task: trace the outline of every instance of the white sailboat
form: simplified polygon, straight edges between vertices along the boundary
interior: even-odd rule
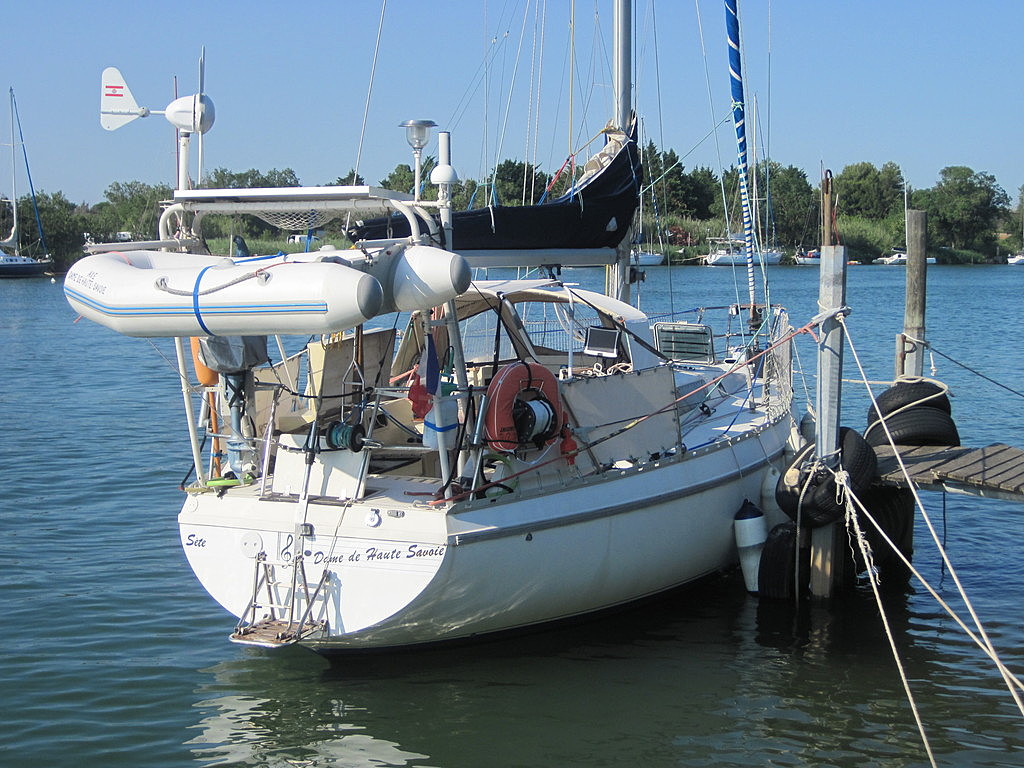
[[[875,259],[874,263],[886,265],[906,266],[908,259],[905,247],[894,247],[888,255]],[[925,264],[936,264],[936,258],[934,257],[926,257]]]
[[[709,252],[705,257],[705,264],[709,266],[746,266],[747,260],[745,240],[738,236],[728,238],[709,238],[710,248]],[[777,250],[765,250],[758,253],[757,262],[767,265],[777,265],[781,263],[782,253]]]
[[[44,256],[36,258],[22,253],[17,206],[17,151],[18,143],[15,139],[16,135],[20,136],[26,171],[28,173],[27,154],[24,150],[24,139],[21,134],[16,102],[13,88],[9,90],[11,122],[11,147],[12,151],[11,164],[11,197],[9,201],[12,214],[12,227],[8,236],[0,242],[0,278],[40,277],[53,267],[53,260],[45,251],[45,240],[42,236],[42,227],[39,227]],[[31,186],[31,176],[29,181],[33,204],[35,208],[35,193]]]
[[[721,306],[722,322],[652,322],[622,298],[629,269],[612,271],[620,277],[606,296],[552,279],[468,282],[467,262],[557,264],[557,251],[459,255],[459,224],[451,225],[449,134],[440,134],[437,204],[370,187],[189,191],[186,172],[161,220],[160,241],[109,247],[132,263],[99,252],[74,265],[65,290],[73,307],[123,334],[174,336],[196,475],[179,513],[180,540],[189,563],[204,588],[237,622],[231,641],[266,647],[299,644],[323,653],[426,645],[533,627],[619,606],[730,568],[739,562],[734,519],[749,499],[766,510],[744,519],[743,549],[756,552],[770,524],[786,519],[773,501],[778,470],[799,441],[791,383],[791,329],[784,311],[774,306]],[[248,212],[297,231],[367,209],[404,218],[408,236],[359,241],[353,251],[319,250],[303,262],[231,260],[201,252],[198,226],[208,212]],[[617,0],[616,19],[618,107],[595,173],[634,148],[629,133],[629,6]],[[267,333],[316,334],[298,353],[267,365]],[[311,296],[307,283],[327,282],[327,270],[344,284],[340,303],[355,295],[357,308],[330,317],[330,297]],[[114,261],[139,289],[111,302]],[[306,315],[280,313],[274,300],[325,304]],[[623,231],[614,263],[628,267],[629,239]],[[395,333],[397,311],[411,313],[404,333]],[[595,249],[592,264],[608,264],[607,249]],[[196,116],[179,130],[202,133]],[[190,357],[183,336],[198,337]]]

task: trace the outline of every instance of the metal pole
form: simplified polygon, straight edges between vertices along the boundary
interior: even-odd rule
[[[896,377],[921,377],[923,372],[925,345],[926,274],[927,212],[917,210],[907,210],[907,251],[904,332],[897,337]]]
[[[628,131],[631,121],[631,79],[632,75],[631,26],[631,0],[616,0],[613,17],[614,79],[615,106],[614,123],[616,128],[624,132]],[[630,225],[616,249],[616,261],[608,272],[608,283],[606,293],[626,303],[631,302],[631,288],[629,280],[630,261],[633,232]]]
[[[825,316],[821,324],[818,364],[816,439],[815,451],[818,459],[829,467],[837,466],[839,459],[839,435],[841,406],[843,353],[845,340],[843,326],[839,323],[838,314],[846,309],[846,271],[847,259],[845,246],[824,245],[821,250],[819,308]],[[811,539],[810,591],[813,597],[825,598],[831,596],[837,552],[838,527],[835,523],[812,530]]]
[[[630,0],[616,0],[613,17],[614,31],[613,35],[615,90],[615,127],[624,132],[629,128],[631,113],[631,5]]]

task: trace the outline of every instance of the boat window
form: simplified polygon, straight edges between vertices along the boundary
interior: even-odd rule
[[[529,337],[536,348],[567,353],[571,350],[575,353],[583,353],[589,327],[604,325],[601,316],[591,307],[585,304],[574,302],[571,306],[567,303],[533,302],[525,302],[518,307]]]

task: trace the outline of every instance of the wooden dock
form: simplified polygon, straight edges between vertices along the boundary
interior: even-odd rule
[[[1015,501],[1024,501],[1024,450],[999,443],[981,448],[938,446],[896,446],[914,485],[923,489],[950,492]],[[879,482],[884,485],[907,487],[908,483],[900,467],[892,447],[887,445],[875,447],[878,460]]]

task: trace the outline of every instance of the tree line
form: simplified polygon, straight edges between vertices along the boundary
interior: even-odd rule
[[[831,180],[838,240],[849,247],[854,258],[874,258],[905,242],[904,209],[908,207],[928,212],[930,250],[946,250],[945,260],[995,260],[1001,255],[1022,250],[1022,205],[1012,210],[1010,198],[992,175],[959,165],[941,169],[937,183],[928,189],[909,189],[897,164],[888,161],[879,168],[867,161],[846,166]],[[705,167],[686,169],[674,149],[661,150],[650,141],[640,149],[644,172],[638,230],[650,246],[674,252],[685,246],[696,254],[706,248],[708,237],[721,237],[743,229],[737,168],[731,168],[720,175]],[[48,248],[60,267],[66,267],[81,256],[84,241],[110,242],[124,231],[139,239],[156,238],[161,203],[174,195],[171,186],[133,181],[111,183],[100,202],[93,205],[71,203],[61,192],[37,194],[37,205]],[[792,251],[817,247],[820,243],[821,200],[819,183],[812,185],[802,170],[773,161],[759,162],[750,177],[760,241]],[[536,204],[565,193],[582,171],[569,162],[551,175],[523,160],[503,160],[486,181],[464,180],[455,187],[453,199],[456,210],[498,205]],[[205,175],[202,186],[212,188],[283,187],[301,185],[293,169],[235,172],[218,167]],[[282,238],[280,230],[252,216],[208,216],[203,223],[208,238],[237,234],[256,239]],[[414,183],[414,169],[402,162],[376,184],[384,188],[411,193]],[[27,195],[17,201],[23,239],[37,240],[29,251],[40,249],[32,201]],[[352,170],[327,185],[366,184],[366,180]],[[344,220],[336,220],[326,226],[327,237],[343,239]],[[9,204],[0,206],[0,231],[9,231],[11,214]],[[436,199],[436,188],[426,183],[420,193],[426,199]],[[426,180],[436,161],[427,157],[420,176]]]

